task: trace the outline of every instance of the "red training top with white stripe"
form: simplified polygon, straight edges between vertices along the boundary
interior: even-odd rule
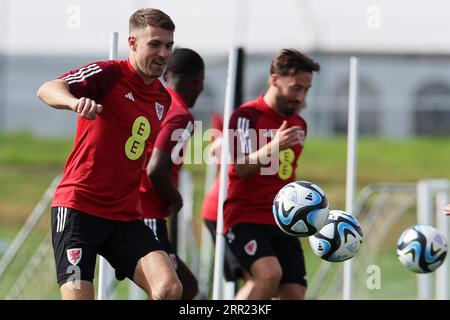
[[[129,221],[143,218],[139,194],[142,169],[145,163],[147,146],[154,141],[171,102],[170,96],[158,79],[154,79],[151,84],[146,85],[133,68],[128,60],[96,62],[61,76],[69,85],[70,91],[76,98],[87,97],[104,106],[102,111],[95,120],[87,120],[79,115],[73,149],[66,164],[63,177],[55,192],[52,205],[71,208],[106,219],[124,221]]]
[[[282,116],[268,106],[261,96],[255,100],[244,104],[234,112],[230,118],[229,128],[237,131],[235,141],[230,141],[230,145],[234,147],[235,153],[248,154],[255,152],[264,144],[264,138],[268,143],[285,119],[289,126],[300,126],[301,143],[280,152],[279,157],[279,165],[274,174],[262,176],[260,171],[246,178],[239,178],[231,164],[229,169],[227,199],[224,205],[224,220],[225,232],[234,225],[245,222],[250,223],[275,225],[276,223],[273,217],[272,206],[274,198],[278,191],[288,183],[295,181],[295,175],[299,157],[303,148],[303,144],[307,131],[306,123],[302,117],[297,114],[290,116]],[[256,129],[255,139],[251,137]]]
[[[194,130],[194,119],[188,109],[188,105],[179,93],[169,88],[166,88],[169,92],[172,98],[172,103],[169,111],[162,125],[160,132],[153,147],[152,144],[147,150],[147,164],[151,156],[153,148],[157,148],[164,152],[171,157],[173,163],[172,168],[172,181],[177,187],[179,172],[183,163],[184,150]],[[170,202],[164,199],[158,191],[151,183],[144,168],[140,190],[143,213],[143,218],[163,219],[171,215],[169,211]]]

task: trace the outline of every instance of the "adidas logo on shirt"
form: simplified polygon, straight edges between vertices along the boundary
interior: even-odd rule
[[[133,96],[132,92],[130,92],[128,93],[124,96],[130,100],[135,101],[134,97]]]

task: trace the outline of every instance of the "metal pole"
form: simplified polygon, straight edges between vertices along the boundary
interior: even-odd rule
[[[109,61],[110,60],[114,60],[118,59],[118,36],[119,36],[118,32],[112,32],[110,38]]]
[[[427,181],[420,181],[417,186],[417,220],[418,224],[429,225],[433,225],[432,208],[432,194],[429,182]],[[432,286],[433,274],[417,274],[417,289],[418,299],[423,300],[427,300],[432,299],[433,294],[432,290]]]
[[[443,209],[449,202],[448,191],[449,193],[448,182],[447,184],[447,188],[439,191],[436,196],[436,205],[437,229],[442,232],[447,240],[450,234],[450,219],[444,215]],[[448,300],[449,296],[449,268],[448,257],[443,263],[436,271],[436,277],[435,281],[436,287],[436,299],[443,300]]]
[[[358,135],[358,114],[356,101],[358,88],[357,85],[357,57],[351,57],[350,62],[349,89],[348,120],[347,155],[347,165],[346,188],[346,211],[351,214],[353,213],[356,179],[356,166],[357,162],[356,159]],[[352,300],[352,260],[350,259],[344,262],[343,275],[343,300]]]
[[[223,121],[223,138],[221,155],[220,174],[220,182],[217,218],[216,241],[214,272],[213,299],[218,300],[222,298],[222,284],[224,260],[225,240],[223,232],[223,206],[225,199],[228,174],[229,154],[229,147],[228,122],[232,112],[235,93],[236,76],[238,63],[238,48],[233,48],[229,50],[228,70]]]

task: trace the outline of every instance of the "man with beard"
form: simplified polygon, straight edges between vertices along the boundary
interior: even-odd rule
[[[169,257],[153,233],[149,232],[142,220],[142,211],[139,192],[142,171],[146,158],[145,150],[155,139],[171,102],[170,95],[158,79],[171,55],[175,26],[170,17],[160,10],[149,8],[136,11],[130,18],[128,43],[130,52],[128,60],[99,61],[65,74],[58,79],[44,83],[36,94],[50,107],[69,110],[78,114],[77,128],[73,150],[65,166],[64,175],[55,192],[52,203],[52,237],[57,275],[62,299],[94,299],[93,280],[97,254],[103,255],[115,269],[117,279],[123,280],[126,276],[147,292],[150,299],[180,299],[182,288]]]
[[[250,274],[251,279],[240,289],[247,294],[238,294],[238,298],[257,299],[269,299],[274,296],[284,299],[304,299],[306,287],[306,273],[303,252],[299,240],[282,232],[277,226],[272,213],[272,203],[277,192],[285,185],[295,180],[298,159],[302,151],[307,130],[306,122],[297,114],[304,106],[307,93],[312,83],[313,72],[319,71],[320,66],[309,57],[295,50],[283,49],[272,60],[268,90],[255,100],[244,104],[233,113],[230,119],[229,128],[234,131],[233,139],[230,143],[233,163],[230,167],[227,198],[224,205],[224,226],[229,246],[243,268]]]

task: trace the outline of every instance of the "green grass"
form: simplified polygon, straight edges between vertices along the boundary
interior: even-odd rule
[[[410,182],[425,178],[435,178],[450,177],[450,170],[446,165],[450,157],[450,137],[446,138],[425,138],[403,141],[362,138],[358,144],[358,181],[364,182],[375,181],[387,181],[391,182],[400,181]],[[305,174],[314,176],[323,170],[324,180],[334,179],[337,168],[345,172],[346,160],[346,140],[343,136],[337,139],[327,140],[320,139],[308,141],[303,157]],[[341,174],[337,182],[344,182]],[[318,165],[311,168],[312,164]],[[320,159],[325,157],[328,159]]]
[[[352,259],[353,263],[353,299],[376,300],[403,299],[417,299],[416,295],[417,291],[416,287],[417,275],[407,270],[401,265],[396,255],[396,251],[391,248],[385,248],[371,258],[367,257],[367,252],[364,248],[364,243],[361,251]],[[326,275],[326,280],[320,288],[318,297],[312,297],[310,292],[307,292],[307,298],[332,299],[342,299],[342,291],[343,263],[333,263],[325,262],[331,266]],[[315,273],[323,262],[319,257],[315,256],[307,244],[307,241],[302,241],[308,275],[308,282],[314,279]],[[376,267],[379,280],[374,280],[374,267]]]
[[[39,138],[25,132],[19,132],[21,133],[9,134],[0,134],[0,165],[25,166],[56,167],[63,166],[72,147],[72,139],[70,138],[63,139],[59,138]]]
[[[21,225],[54,177],[62,171],[72,145],[72,139],[50,139],[38,138],[26,133],[0,134],[0,221],[5,224]],[[437,138],[432,137],[403,141],[369,138],[361,138],[358,144],[357,183],[358,190],[368,184],[380,182],[416,182],[422,179],[439,178],[450,179],[450,138]],[[299,179],[312,181],[323,187],[327,194],[333,208],[342,208],[345,204],[346,140],[344,136],[331,139],[308,139],[300,161],[298,175]],[[196,191],[195,212],[200,211],[200,203],[203,192],[203,179],[206,165],[190,165],[186,166],[194,175]]]
[[[26,133],[0,134],[0,240],[11,240],[25,221],[55,176],[61,173],[72,146],[72,139],[50,139],[38,138]],[[361,138],[358,144],[357,184],[358,190],[369,184],[381,182],[406,182],[415,183],[422,179],[441,178],[450,180],[450,137],[431,137],[401,141],[371,138]],[[414,220],[414,212],[411,212],[396,224],[386,237],[378,254],[370,260],[364,259],[364,247],[355,259],[358,264],[356,271],[358,277],[355,281],[355,297],[363,299],[415,299],[416,276],[402,267],[395,256],[394,244],[399,232]],[[326,192],[332,208],[345,208],[346,137],[336,137],[332,139],[316,138],[308,139],[301,157],[298,175],[300,179],[312,181],[321,186]],[[194,206],[197,236],[200,236],[201,221],[199,215],[203,194],[205,165],[189,165],[185,167],[193,173],[195,197]],[[48,219],[32,237],[29,245],[10,271],[13,275],[15,268],[26,263],[36,248],[39,241],[48,231]],[[366,289],[367,267],[372,264],[379,265],[381,272],[381,289]],[[308,244],[304,243],[306,261],[310,281],[322,261],[311,252]],[[335,273],[339,275],[340,265],[333,265],[330,277]],[[53,292],[44,298],[59,298],[53,286]],[[125,297],[123,284],[119,289],[120,297]],[[46,262],[46,268],[54,268],[51,260]],[[46,280],[54,284],[54,278]]]
[[[24,132],[12,134],[0,134],[0,218],[1,224],[17,228],[21,226],[43,194],[55,176],[62,172],[67,157],[71,149],[72,143],[72,139],[42,138],[38,138]]]

